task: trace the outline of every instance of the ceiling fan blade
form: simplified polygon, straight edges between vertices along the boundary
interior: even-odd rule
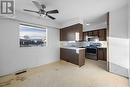
[[[32,1],[35,6],[40,10],[42,10],[43,9],[41,5],[42,4],[40,4],[36,1]]]
[[[50,10],[52,11],[47,11],[48,14],[52,14],[59,13],[59,11],[57,10]]]
[[[38,13],[40,12],[36,11],[24,9],[24,11],[33,12]]]
[[[53,20],[57,19],[47,14],[45,15],[47,16]]]

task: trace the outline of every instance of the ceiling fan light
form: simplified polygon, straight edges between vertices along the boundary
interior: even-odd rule
[[[47,15],[42,15],[42,17],[45,17]]]

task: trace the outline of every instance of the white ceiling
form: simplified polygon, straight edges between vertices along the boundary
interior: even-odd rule
[[[56,17],[56,22],[61,23],[65,21],[73,18],[78,17],[82,19],[89,21],[87,22],[92,22],[90,21],[99,17],[101,17],[106,13],[109,11],[113,10],[122,6],[128,3],[128,0],[40,0],[39,2],[43,3],[45,4],[47,8],[46,10],[49,10],[58,9],[60,13],[59,14],[55,14],[52,16]],[[24,7],[26,9],[38,10],[37,9],[32,2],[32,0],[15,0],[16,4],[16,9],[22,11],[23,11]],[[36,16],[38,16],[37,14]]]

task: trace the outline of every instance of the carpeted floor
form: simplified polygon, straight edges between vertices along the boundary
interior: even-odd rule
[[[1,78],[0,79],[0,87],[128,87],[128,79],[124,77],[119,76],[108,72],[104,69],[106,69],[106,65],[105,62],[99,61],[89,60],[87,59],[85,65],[79,68],[78,66],[64,61],[57,62],[55,63],[49,64],[35,68],[28,70],[28,72],[24,74],[17,76],[13,76],[13,75]]]

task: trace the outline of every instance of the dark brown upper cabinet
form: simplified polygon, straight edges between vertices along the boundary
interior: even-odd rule
[[[86,36],[87,38],[88,34],[87,32],[83,32],[83,41],[86,41]]]
[[[102,41],[106,41],[107,39],[107,30],[105,29],[98,29],[100,30],[95,30],[83,32],[83,39],[85,42],[87,35],[88,37],[91,36],[95,36],[99,37],[99,40]]]
[[[98,36],[100,41],[106,41],[107,39],[107,30],[106,29],[103,29],[99,30]]]
[[[76,24],[74,25],[60,29],[60,41],[77,41],[75,40],[81,41],[82,39],[83,34],[82,36],[83,29],[83,25],[81,24]]]
[[[87,31],[87,36],[98,36],[98,30],[94,30],[92,31]]]
[[[93,36],[98,36],[99,32],[98,30],[94,30],[93,32]]]
[[[93,36],[93,31],[88,31],[87,34],[89,36]]]

